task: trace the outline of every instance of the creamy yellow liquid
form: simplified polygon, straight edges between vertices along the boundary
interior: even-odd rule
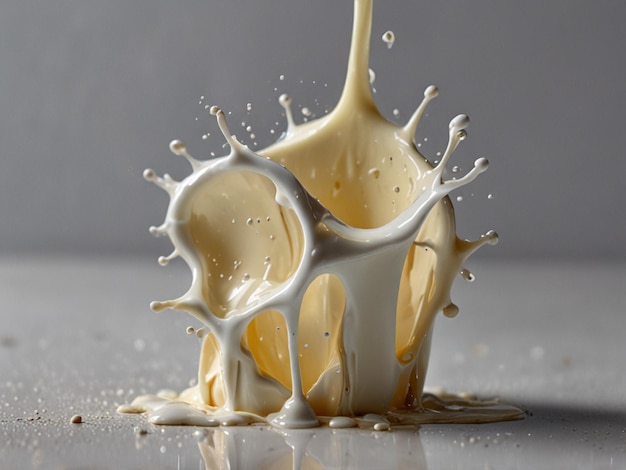
[[[212,110],[232,150],[228,156],[206,161],[194,160],[180,141],[171,143],[172,152],[187,157],[194,172],[180,183],[146,170],[145,177],[169,192],[171,199],[165,222],[151,232],[169,236],[176,250],[159,261],[163,264],[180,255],[194,274],[190,289],[178,299],[151,304],[154,310],[173,308],[187,311],[206,324],[197,385],[174,399],[152,396],[139,398],[120,412],[150,412],[152,423],[210,425],[268,421],[279,427],[312,427],[324,422],[334,427],[371,426],[381,431],[396,423],[491,421],[519,417],[519,409],[449,397],[422,396],[434,318],[439,311],[453,317],[459,310],[450,300],[450,288],[456,275],[472,276],[461,265],[481,245],[498,241],[493,231],[472,242],[457,238],[453,208],[447,194],[466,184],[487,168],[487,161],[479,158],[470,173],[452,180],[443,180],[444,167],[465,133],[469,119],[462,114],[451,120],[448,146],[435,167],[415,147],[414,133],[426,106],[438,94],[436,87],[427,87],[422,103],[404,127],[395,126],[381,115],[372,97],[368,62],[373,0],[356,0],[353,33],[346,83],[337,106],[328,115],[301,125],[294,125],[287,96],[280,97],[290,123],[284,138],[256,154],[232,138],[223,112],[215,106]],[[393,33],[382,38],[393,45]]]

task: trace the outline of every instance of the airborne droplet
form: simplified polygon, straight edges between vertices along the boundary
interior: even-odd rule
[[[375,82],[376,78],[376,74],[374,70],[370,68],[369,68],[368,72],[369,76],[369,83],[372,84]]]
[[[395,41],[395,35],[393,31],[389,30],[382,35],[382,39],[385,44],[386,44],[388,49],[392,48]]]
[[[459,312],[459,308],[455,304],[451,303],[444,307],[443,312],[445,316],[449,318],[453,318],[457,316]]]

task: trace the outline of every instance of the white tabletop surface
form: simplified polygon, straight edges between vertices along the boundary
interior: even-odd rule
[[[185,326],[198,326],[195,320],[180,312],[154,314],[148,309],[149,300],[171,298],[183,292],[190,279],[182,263],[161,269],[154,260],[119,258],[12,257],[0,259],[0,469],[205,469],[292,468],[292,460],[302,459],[302,468],[484,469],[527,468],[626,468],[626,383],[624,338],[626,334],[626,267],[623,263],[588,264],[566,262],[490,263],[475,261],[468,264],[478,279],[471,285],[459,278],[452,295],[462,310],[456,319],[438,318],[427,385],[454,391],[472,391],[483,397],[495,397],[528,411],[524,420],[485,425],[432,425],[381,432],[320,429],[280,433],[267,427],[198,429],[191,427],[154,427],[142,416],[116,414],[115,407],[142,393],[185,388],[196,374],[200,341],[185,334]],[[71,416],[80,413],[83,424],[70,424]],[[138,435],[137,428],[148,430],[146,435]]]

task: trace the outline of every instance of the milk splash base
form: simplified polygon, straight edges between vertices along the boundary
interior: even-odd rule
[[[386,431],[395,426],[454,423],[455,424],[477,424],[519,419],[523,418],[523,412],[516,407],[499,403],[497,400],[482,400],[472,397],[443,393],[425,393],[422,397],[422,410],[395,410],[380,414],[370,413],[359,416],[319,416],[313,425],[288,426],[266,417],[244,412],[232,412],[202,405],[190,399],[186,392],[179,396],[169,391],[155,395],[145,395],[134,400],[132,404],[119,406],[118,413],[147,413],[149,422],[154,425],[183,425],[204,427],[233,426],[263,424],[271,424],[279,428],[308,428],[320,425],[337,429],[356,428]]]
[[[446,164],[466,134],[469,118],[461,114],[450,121],[448,145],[434,166],[415,148],[415,131],[428,103],[438,95],[437,87],[429,86],[420,105],[402,128],[383,118],[373,99],[369,81],[369,47],[373,0],[355,0],[353,35],[345,85],[337,106],[327,116],[296,126],[289,96],[280,97],[289,126],[280,141],[255,154],[230,134],[224,112],[216,106],[211,109],[231,150],[229,155],[205,161],[195,160],[180,141],[171,142],[171,151],[189,160],[193,173],[180,182],[147,169],[143,176],[170,193],[170,202],[164,224],[150,229],[154,235],[167,235],[175,246],[171,255],[158,259],[163,266],[176,257],[182,257],[192,270],[191,288],[178,299],[151,303],[155,311],[171,308],[187,311],[205,325],[195,333],[203,339],[197,386],[174,397],[140,396],[133,404],[120,408],[121,412],[150,412],[152,424],[230,425],[269,422],[276,427],[307,428],[322,423],[337,427],[370,426],[383,431],[393,424],[417,424],[427,422],[482,422],[518,418],[522,413],[516,408],[455,398],[422,395],[435,315],[440,311],[453,318],[459,310],[450,300],[450,289],[456,274],[472,280],[462,262],[483,244],[496,244],[498,235],[491,231],[474,241],[458,239],[449,193],[473,181],[489,164],[481,157],[463,177],[446,179]]]

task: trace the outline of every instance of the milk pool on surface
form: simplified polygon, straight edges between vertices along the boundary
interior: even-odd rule
[[[159,258],[162,265],[175,257],[182,257],[192,269],[191,288],[178,299],[151,304],[154,311],[170,308],[188,311],[206,325],[197,385],[176,397],[145,396],[119,410],[125,412],[150,412],[150,421],[156,424],[218,425],[269,421],[279,427],[312,427],[324,422],[339,426],[370,426],[382,430],[395,423],[476,422],[517,418],[521,412],[515,408],[450,397],[422,396],[434,318],[441,309],[447,316],[455,316],[459,309],[450,301],[450,288],[456,275],[472,276],[461,265],[480,246],[498,241],[493,231],[472,242],[457,238],[453,209],[447,194],[470,182],[487,168],[487,161],[480,158],[465,176],[446,181],[443,170],[457,146],[465,137],[469,119],[462,114],[450,121],[448,145],[435,167],[414,146],[414,133],[426,106],[439,93],[433,85],[427,88],[422,102],[404,127],[395,126],[381,115],[373,99],[369,81],[369,46],[373,0],[355,0],[353,35],[345,86],[337,106],[327,116],[296,126],[291,116],[290,97],[280,97],[288,119],[288,130],[279,141],[256,154],[238,142],[229,132],[224,114],[217,106],[211,109],[231,149],[230,155],[205,161],[192,158],[181,141],[172,142],[171,151],[188,159],[194,172],[180,183],[147,169],[144,176],[169,192],[171,200],[164,223],[150,230],[157,235],[168,235],[175,248],[171,256]]]

